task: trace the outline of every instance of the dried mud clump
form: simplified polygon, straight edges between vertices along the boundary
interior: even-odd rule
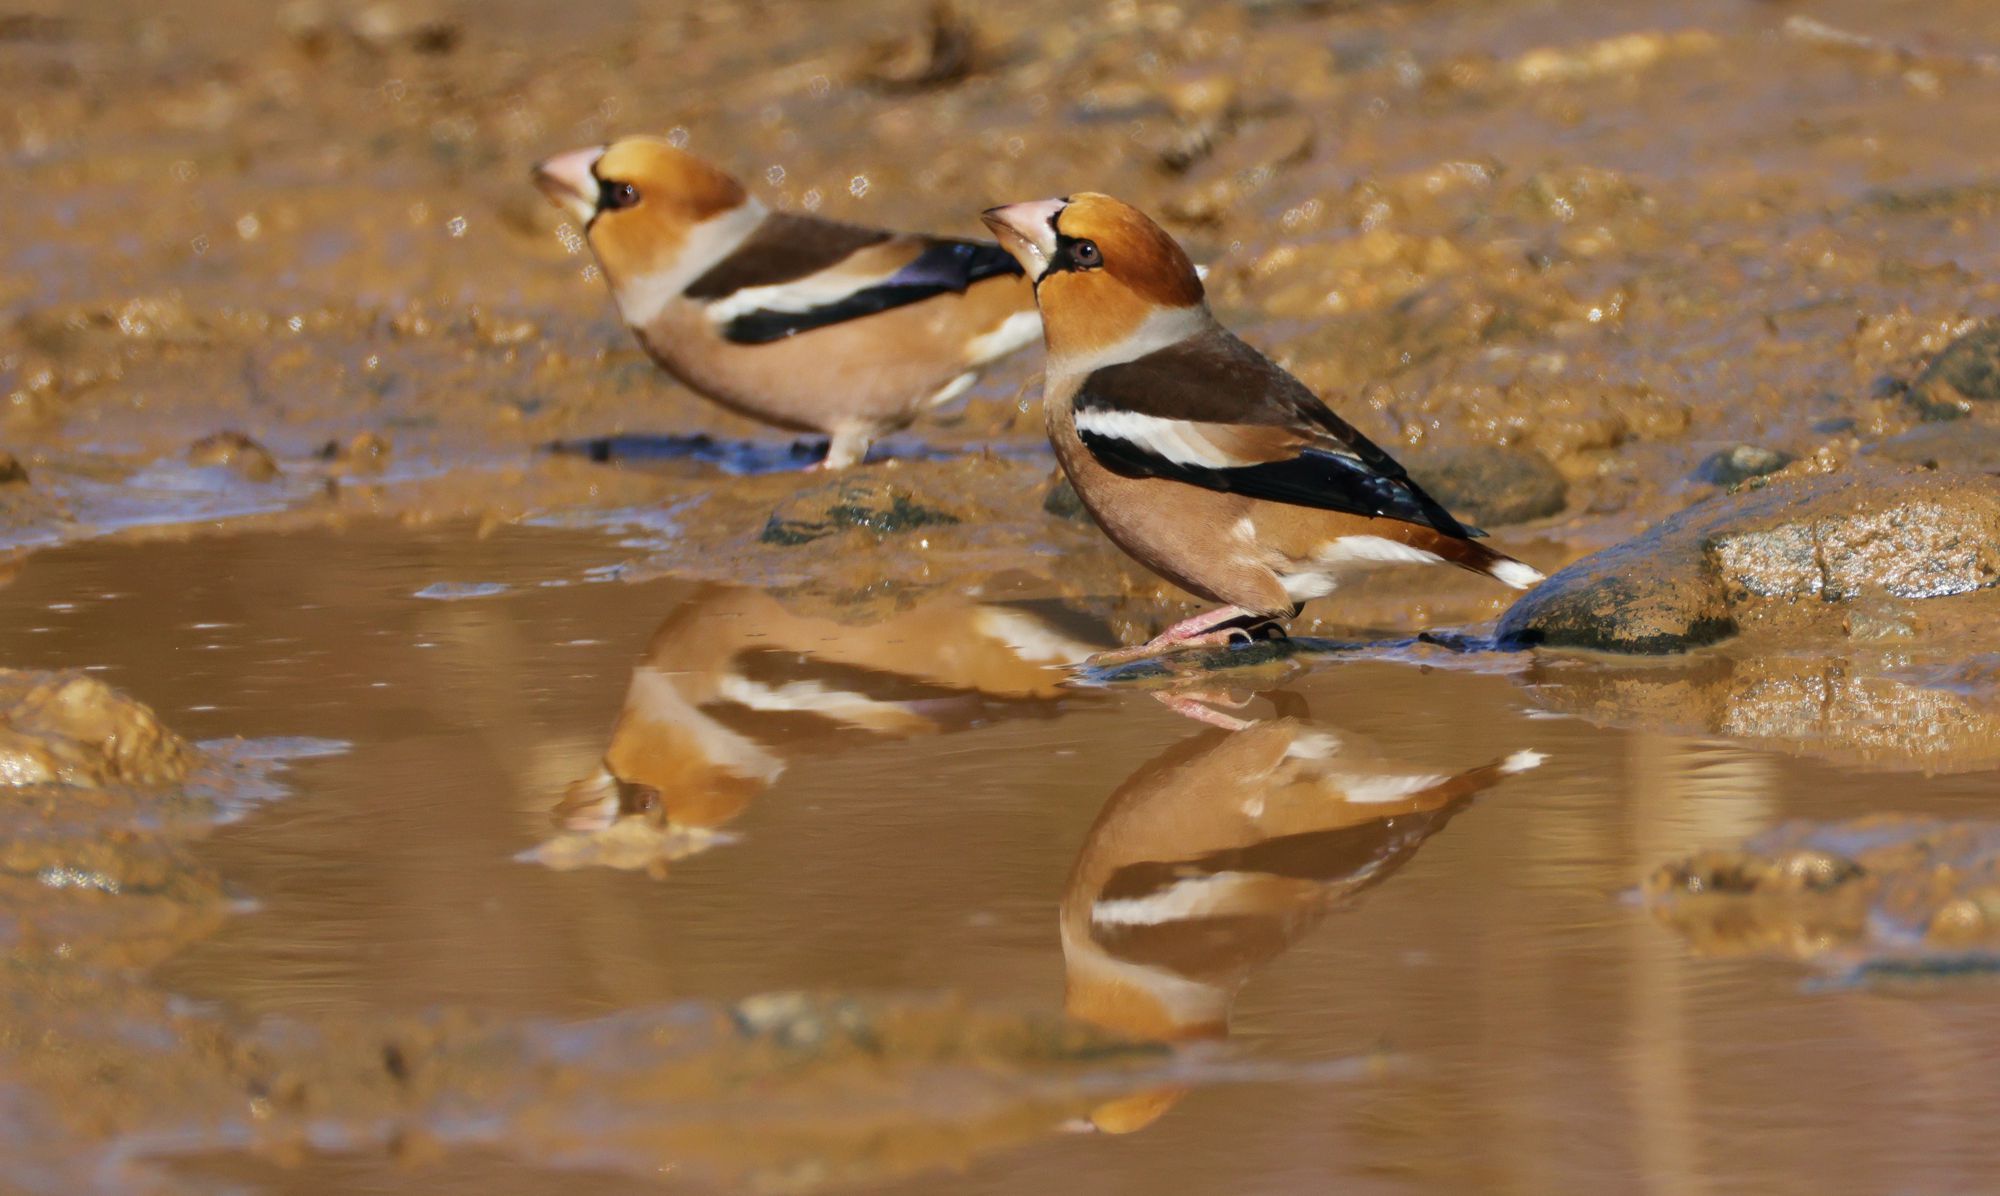
[[[25,485],[29,483],[29,475],[26,469],[14,455],[0,450],[0,486]]]
[[[51,783],[95,788],[116,784],[159,786],[184,781],[194,761],[194,749],[163,725],[150,709],[85,674],[0,670],[0,787]]]
[[[1830,603],[1849,602],[1866,594],[1907,602],[1964,594],[2000,581],[2000,481],[1983,476],[1896,473],[1854,469],[1841,474],[1796,477],[1698,504],[1636,539],[1592,555],[1559,572],[1510,608],[1499,625],[1500,641],[1511,648],[1540,645],[1650,654],[1681,652],[1728,639],[1752,619],[1767,628],[1805,630]]]
[[[273,455],[260,444],[241,432],[225,431],[200,439],[190,446],[187,459],[189,464],[197,468],[219,468],[229,470],[245,480],[260,483],[275,480],[280,472]]]
[[[1866,968],[1886,964],[1928,964],[2000,948],[2000,824],[1881,815],[1839,824],[1800,822],[1787,824],[1750,839],[1740,849],[1703,851],[1660,867],[1643,884],[1644,901],[1656,920],[1682,934],[1696,951],[1708,955],[1766,954]]]

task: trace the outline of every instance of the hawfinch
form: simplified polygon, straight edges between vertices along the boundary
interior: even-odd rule
[[[1034,340],[1039,326],[1031,293],[1014,258],[990,242],[902,234],[768,210],[731,176],[658,138],[634,137],[553,157],[535,167],[534,181],[553,203],[581,223],[624,320],[656,362],[685,385],[730,410],[781,427],[831,436],[825,467],[840,468],[861,461],[874,437],[909,423],[920,410],[963,393],[984,365]]]
[[[1456,774],[1423,774],[1374,758],[1330,731],[1295,718],[1278,718],[1235,733],[1208,730],[1176,745],[1138,770],[1108,799],[1085,840],[1061,897],[1059,921],[1065,972],[1065,1010],[1071,1017],[1143,1040],[1182,1042],[1224,1038],[1235,995],[1253,972],[1274,960],[1333,907],[1384,881],[1484,789],[1543,762],[1532,750]],[[1118,1133],[1141,1129],[1169,1109],[1182,1092],[1168,1087],[1108,1102],[1090,1114],[1091,1128]]]
[[[1223,607],[1174,625],[1143,648],[1099,659],[1148,654],[1178,644],[1227,642],[1246,628],[1296,615],[1306,601],[1329,593],[1360,571],[1392,563],[1453,564],[1521,589],[1542,579],[1535,568],[1474,542],[1482,533],[1464,525],[1414,483],[1396,461],[1336,415],[1299,381],[1217,323],[1205,305],[1202,284],[1184,251],[1147,216],[1110,196],[1085,194],[993,208],[982,216],[1033,281],[1047,341],[1044,417],[1059,461],[1087,509],[1118,547],[1170,581]]]

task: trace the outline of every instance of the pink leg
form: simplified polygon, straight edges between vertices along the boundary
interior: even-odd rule
[[[1093,656],[1085,663],[1101,667],[1151,657],[1176,648],[1223,645],[1230,643],[1237,633],[1233,630],[1218,630],[1219,625],[1252,616],[1254,612],[1232,605],[1204,612],[1174,624],[1144,645],[1113,650]]]
[[[1248,703],[1231,703],[1226,696],[1202,691],[1154,691],[1154,697],[1176,713],[1192,719],[1231,731],[1240,731],[1255,725],[1255,721],[1235,717],[1213,709],[1207,702],[1221,702],[1240,706]]]

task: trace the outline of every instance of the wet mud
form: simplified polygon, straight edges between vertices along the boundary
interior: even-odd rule
[[[1995,1186],[1994,789],[1999,770],[2000,200],[1977,150],[2000,136],[2000,29],[1985,5],[1676,3],[841,4],[296,4],[40,5],[0,14],[7,203],[0,204],[0,1059],[0,1189],[38,1192],[877,1191],[1981,1191]],[[730,416],[662,377],[619,325],[579,229],[540,201],[525,172],[546,154],[643,130],[716,158],[774,208],[970,236],[985,205],[1093,187],[1154,211],[1204,266],[1214,309],[1551,582],[1522,599],[1473,577],[1385,573],[1312,605],[1282,638],[1097,669],[1090,654],[1148,637],[1194,604],[1111,549],[1059,483],[1041,431],[1037,354],[1019,353],[840,476],[809,472],[823,446]]]

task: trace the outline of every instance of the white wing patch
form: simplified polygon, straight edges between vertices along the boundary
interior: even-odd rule
[[[1239,457],[1221,450],[1204,433],[1205,424],[1146,415],[1129,411],[1096,408],[1077,411],[1075,421],[1078,432],[1127,442],[1150,454],[1180,465],[1207,468],[1238,468],[1258,464],[1256,460]]]
[[[1309,562],[1291,572],[1280,574],[1280,580],[1288,595],[1297,603],[1333,592],[1342,578],[1375,566],[1390,564],[1440,564],[1443,558],[1434,553],[1383,537],[1368,535],[1349,535],[1322,544]]]
[[[1331,565],[1350,563],[1390,563],[1439,564],[1443,559],[1435,553],[1382,537],[1367,535],[1352,535],[1339,538],[1321,546],[1315,555],[1315,561]]]
[[[972,365],[982,365],[1007,355],[1039,339],[1043,330],[1038,310],[1032,309],[1013,313],[996,328],[972,340],[967,347],[965,360]]]
[[[739,317],[760,311],[802,313],[841,302],[860,291],[881,284],[893,275],[893,271],[872,275],[841,274],[837,268],[782,283],[740,289],[707,305],[705,315],[718,326],[727,324]]]

